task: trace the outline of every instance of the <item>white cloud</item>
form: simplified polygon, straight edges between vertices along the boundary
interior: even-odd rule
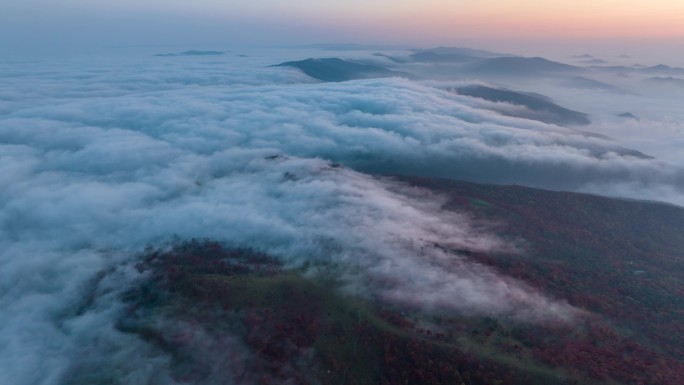
[[[225,57],[218,59],[154,58],[108,61],[37,62],[11,65],[0,89],[0,161],[0,313],[12,315],[0,319],[0,371],[14,384],[57,384],[86,345],[93,348],[89,355],[107,354],[125,358],[127,354],[155,357],[150,366],[130,368],[127,359],[114,360],[112,370],[131,372],[131,383],[144,383],[155,369],[168,366],[164,356],[134,338],[114,331],[111,323],[117,311],[117,293],[136,277],[124,265],[101,284],[94,307],[81,315],[77,312],[97,273],[119,265],[149,244],[164,245],[172,236],[210,238],[236,245],[258,247],[297,267],[306,261],[339,263],[348,291],[433,308],[522,319],[570,318],[577,310],[548,298],[529,287],[432,245],[489,252],[508,251],[513,248],[464,215],[442,210],[443,198],[390,180],[360,173],[400,173],[507,182],[650,197],[666,189],[675,203],[682,188],[682,171],[665,163],[618,155],[620,148],[612,142],[541,123],[501,116],[477,108],[477,101],[399,78],[319,85],[293,70],[264,67],[276,60]],[[331,160],[356,169],[330,167]],[[625,183],[639,186],[640,190],[623,190]],[[265,159],[280,153],[288,158]]]

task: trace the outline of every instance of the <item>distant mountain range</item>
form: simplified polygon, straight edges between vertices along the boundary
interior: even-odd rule
[[[511,110],[502,107],[495,110],[501,114],[565,126],[588,125],[590,121],[587,114],[559,106],[546,96],[478,85],[456,87],[457,93],[498,103],[506,103],[523,107],[524,109]],[[467,73],[479,72],[487,74],[528,75],[552,72],[564,72],[575,71],[579,68],[539,58],[506,57],[489,59],[478,59],[456,53],[441,54],[429,51],[424,51],[411,55],[412,58],[436,60],[449,63],[462,60],[467,61]],[[296,68],[312,78],[327,82],[337,82],[361,79],[391,77],[417,78],[416,76],[406,72],[395,71],[382,66],[337,58],[311,58],[306,60],[285,62],[272,67],[289,67]],[[576,77],[569,80],[569,84],[575,84],[579,88],[594,88],[611,89],[612,86],[588,78]]]
[[[618,88],[612,85],[593,79],[581,76],[575,76],[563,81],[562,84],[567,87],[572,88],[583,89],[604,90],[616,91]]]
[[[425,50],[413,54],[409,56],[410,61],[437,64],[455,64],[462,65],[454,70],[468,75],[504,76],[524,77],[555,74],[579,73],[584,72],[584,68],[561,63],[538,57],[523,57],[507,55],[501,56],[495,56],[491,54],[484,56],[477,56],[470,54],[468,50],[456,50],[452,52],[431,50]]]
[[[590,59],[588,60],[584,60],[580,62],[583,64],[590,64],[597,65],[604,64],[608,64],[608,62],[604,60],[600,59]]]
[[[630,119],[638,121],[640,118],[633,114],[629,112],[624,112],[626,113],[621,113],[616,116],[626,119]]]
[[[539,57],[533,57],[529,58],[474,49],[453,47],[439,47],[425,50],[417,50],[408,57],[409,61],[425,63],[442,64],[452,64],[463,65],[456,70],[469,75],[508,76],[530,76],[557,73],[582,72],[583,68],[553,61]]]
[[[431,53],[441,55],[460,55],[481,58],[511,57],[515,55],[499,53],[483,50],[460,47],[445,47],[441,46],[443,47],[439,47],[428,49],[416,49],[410,50],[416,54],[423,53]]]
[[[416,76],[408,73],[395,71],[379,66],[361,63],[356,61],[339,59],[340,58],[311,58],[306,60],[285,62],[274,66],[275,67],[292,67],[300,70],[310,77],[327,82],[338,82],[359,79],[389,77],[402,77],[415,78]]]
[[[191,50],[178,53],[162,53],[153,55],[159,57],[165,57],[186,56],[218,56],[226,54],[222,51],[206,51]]]
[[[591,124],[587,114],[567,109],[560,106],[554,103],[542,95],[532,94],[513,91],[509,90],[478,85],[459,87],[456,90],[458,94],[479,98],[494,102],[502,102],[522,106],[526,108],[526,112],[514,114],[508,111],[503,110],[499,112],[509,115],[527,118],[560,125],[586,125]]]
[[[684,75],[684,68],[678,67],[673,67],[661,64],[659,65],[645,67],[637,65],[633,66],[594,66],[588,68],[599,71],[615,72],[632,73],[649,74],[670,75]]]
[[[469,62],[478,61],[482,59],[480,58],[460,53],[438,53],[431,51],[420,51],[422,52],[415,53],[409,56],[411,60],[416,62],[437,63],[465,63]]]
[[[672,77],[651,77],[645,80],[657,84],[666,85],[684,87],[684,79]]]
[[[499,76],[508,76],[525,77],[552,74],[563,74],[584,72],[583,68],[553,61],[539,57],[534,57],[530,58],[524,57],[498,57],[475,62],[465,67],[465,73],[476,75]]]
[[[409,48],[408,46],[398,45],[384,45],[380,44],[376,45],[370,44],[341,43],[322,43],[318,44],[298,45],[292,48],[325,50],[332,51],[362,51],[385,50],[405,50]]]
[[[556,62],[538,57],[531,58],[510,56],[488,58],[476,57],[462,53],[470,51],[463,49],[454,49],[453,52],[425,50],[412,54],[404,58],[377,53],[373,56],[384,57],[400,65],[411,63],[424,63],[454,65],[453,73],[469,77],[523,77],[582,74],[585,70],[584,68]],[[343,81],[356,79],[398,76],[412,78],[419,77],[407,72],[395,71],[379,65],[337,58],[311,58],[305,60],[282,63],[275,66],[298,68],[311,77],[325,81]]]

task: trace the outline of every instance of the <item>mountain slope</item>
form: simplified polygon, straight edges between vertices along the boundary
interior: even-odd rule
[[[543,96],[533,95],[509,90],[478,85],[474,85],[456,88],[459,94],[483,99],[494,102],[501,102],[523,106],[528,110],[528,114],[520,113],[517,114],[507,113],[511,115],[538,120],[543,122],[564,125],[586,125],[591,123],[586,114],[561,107]]]
[[[229,382],[250,383],[337,384],[461,384],[470,385],[559,384],[647,384],[678,385],[684,380],[684,285],[680,278],[684,271],[684,209],[669,205],[616,199],[581,194],[552,192],[516,186],[495,186],[445,180],[405,177],[404,182],[448,197],[444,210],[464,211],[520,245],[520,253],[493,255],[457,250],[459,254],[541,289],[589,312],[572,324],[530,323],[436,311],[429,312],[344,295],[334,274],[315,277],[300,270],[287,269],[274,258],[251,249],[234,249],[209,241],[191,241],[165,251],[149,250],[137,266],[149,278],[125,295],[129,308],[118,321],[119,330],[138,335],[172,357],[174,380],[192,384]]]

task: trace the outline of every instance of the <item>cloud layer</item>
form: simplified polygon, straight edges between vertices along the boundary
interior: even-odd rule
[[[169,360],[141,341],[114,331],[111,323],[121,308],[116,296],[138,277],[125,263],[148,244],[163,246],[172,238],[210,237],[231,245],[257,247],[296,267],[308,262],[336,265],[348,292],[436,309],[532,320],[573,317],[577,310],[548,298],[514,279],[503,277],[439,246],[488,252],[514,252],[515,247],[490,234],[487,227],[457,213],[442,211],[442,197],[367,173],[434,176],[526,184],[652,198],[657,193],[681,204],[682,171],[666,163],[624,155],[621,147],[605,139],[546,124],[502,116],[482,109],[476,100],[444,91],[450,84],[418,83],[403,79],[368,80],[322,85],[291,69],[265,67],[280,60],[267,57],[245,58],[226,55],[219,58],[160,58],[2,63],[0,97],[0,304],[0,331],[0,372],[13,384],[58,384],[81,363],[77,356],[110,362],[111,371],[126,384],[147,383],[154,373],[164,373]],[[149,366],[135,366],[131,357],[144,357]],[[156,380],[171,384],[169,377]]]

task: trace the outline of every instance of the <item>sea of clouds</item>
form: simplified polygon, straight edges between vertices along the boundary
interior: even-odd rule
[[[19,385],[91,382],[73,374],[106,363],[112,377],[125,384],[174,383],[168,375],[169,358],[137,338],[115,330],[114,321],[123,308],[118,296],[139,278],[128,262],[148,245],[163,247],[172,239],[211,238],[234,246],[258,248],[282,259],[289,266],[334,265],[349,293],[445,311],[512,318],[532,322],[553,319],[571,320],[581,311],[445,249],[506,253],[521,252],[516,245],[495,236],[489,226],[457,213],[443,210],[444,198],[379,175],[405,174],[535,186],[683,203],[684,172],[670,161],[625,155],[619,142],[533,121],[501,116],[482,108],[481,102],[446,91],[449,85],[394,78],[321,84],[292,69],[266,67],[292,57],[251,53],[249,57],[229,55],[218,57],[81,57],[58,60],[7,61],[0,64],[0,312],[0,382]]]

